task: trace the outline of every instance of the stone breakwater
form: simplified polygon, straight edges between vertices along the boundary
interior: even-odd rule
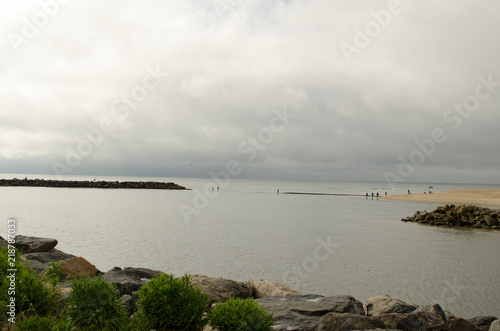
[[[469,319],[462,318],[442,309],[437,303],[421,306],[382,295],[368,299],[364,304],[353,297],[348,295],[325,296],[313,294],[302,294],[284,284],[262,280],[238,282],[228,279],[196,275],[192,275],[192,283],[208,294],[212,305],[233,298],[252,298],[267,311],[273,313],[273,330],[302,330],[306,331],[341,330],[403,330],[410,331],[419,330],[448,331],[500,331],[500,320],[494,316],[480,316]],[[42,274],[51,262],[58,261],[63,271],[63,279],[72,279],[86,276],[93,277],[99,274],[108,282],[116,285],[123,305],[130,316],[135,312],[139,289],[151,279],[164,272],[144,268],[116,267],[104,273],[100,271],[86,259],[59,251],[55,247],[58,243],[56,239],[32,237],[17,235],[15,245],[22,253],[22,262]],[[58,285],[61,293],[61,305],[65,305],[71,293],[71,282],[64,281]],[[0,237],[0,247],[8,244]],[[208,325],[203,331],[212,330]]]
[[[112,182],[110,181],[88,181],[66,180],[55,180],[33,179],[19,179],[15,178],[13,179],[0,179],[0,186],[14,186],[37,187],[47,187],[70,188],[94,188],[117,189],[156,189],[179,190],[185,190],[186,188],[171,182],[136,181],[125,181],[121,182],[117,181]]]
[[[438,226],[445,226],[468,227],[484,229],[500,229],[500,209],[494,210],[487,208],[468,205],[452,205],[439,206],[434,211],[428,212],[426,210],[422,211],[416,211],[413,216],[400,219],[405,222],[415,222],[423,224],[428,224]]]

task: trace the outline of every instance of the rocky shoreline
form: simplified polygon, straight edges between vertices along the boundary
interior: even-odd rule
[[[47,187],[70,188],[92,188],[115,189],[151,189],[174,190],[186,190],[186,187],[181,186],[172,182],[137,181],[125,181],[121,182],[117,181],[112,182],[108,181],[88,181],[66,180],[56,180],[34,179],[20,179],[15,178],[11,179],[0,179],[0,186],[13,186],[36,187]]]
[[[469,205],[448,205],[437,207],[434,211],[428,212],[426,210],[422,211],[416,211],[414,215],[410,217],[402,218],[401,221],[408,222],[414,222],[438,226],[469,227],[483,229],[500,229],[500,209],[492,210],[488,208]]]
[[[443,310],[437,303],[424,306],[420,306],[383,295],[371,298],[364,304],[349,295],[326,296],[311,294],[303,294],[283,284],[262,280],[239,282],[227,279],[196,275],[192,275],[192,283],[208,294],[211,305],[232,298],[253,298],[267,311],[273,313],[274,330],[391,330],[478,331],[500,331],[500,320],[493,316],[480,316],[469,319],[465,319]],[[121,301],[131,316],[134,311],[135,304],[138,297],[137,292],[148,280],[164,272],[143,268],[123,268],[116,267],[103,273],[85,259],[56,250],[57,240],[50,238],[29,237],[17,235],[15,246],[21,250],[23,263],[42,273],[52,262],[58,261],[64,273],[64,278],[79,278],[85,276],[93,277],[99,274],[108,282],[116,285],[121,296]],[[70,282],[65,280],[60,286],[63,304],[71,292]],[[0,236],[0,246],[6,246],[7,242]],[[205,330],[212,330],[208,325]]]

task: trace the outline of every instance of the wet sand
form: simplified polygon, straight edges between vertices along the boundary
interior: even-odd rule
[[[417,194],[405,194],[380,197],[381,199],[407,201],[420,202],[447,204],[464,204],[482,206],[500,206],[500,190],[492,190],[478,189],[476,190],[456,190],[439,192],[431,194],[415,193]]]

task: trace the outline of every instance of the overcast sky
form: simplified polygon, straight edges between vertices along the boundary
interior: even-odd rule
[[[209,177],[209,173],[221,171],[233,160],[240,164],[239,178],[263,178],[385,181],[387,177],[407,181],[500,183],[500,19],[500,2],[496,0],[471,1],[285,0],[167,0],[121,1],[42,0],[38,1],[4,1],[0,17],[0,103],[0,173],[188,177]]]

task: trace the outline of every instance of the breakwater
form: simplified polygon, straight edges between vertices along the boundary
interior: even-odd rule
[[[137,181],[125,181],[121,182],[117,181],[96,181],[60,180],[30,179],[20,179],[14,178],[12,179],[0,179],[0,186],[11,186],[34,187],[47,187],[70,188],[92,188],[115,189],[151,189],[174,190],[186,190],[186,187],[181,186],[172,182]]]

